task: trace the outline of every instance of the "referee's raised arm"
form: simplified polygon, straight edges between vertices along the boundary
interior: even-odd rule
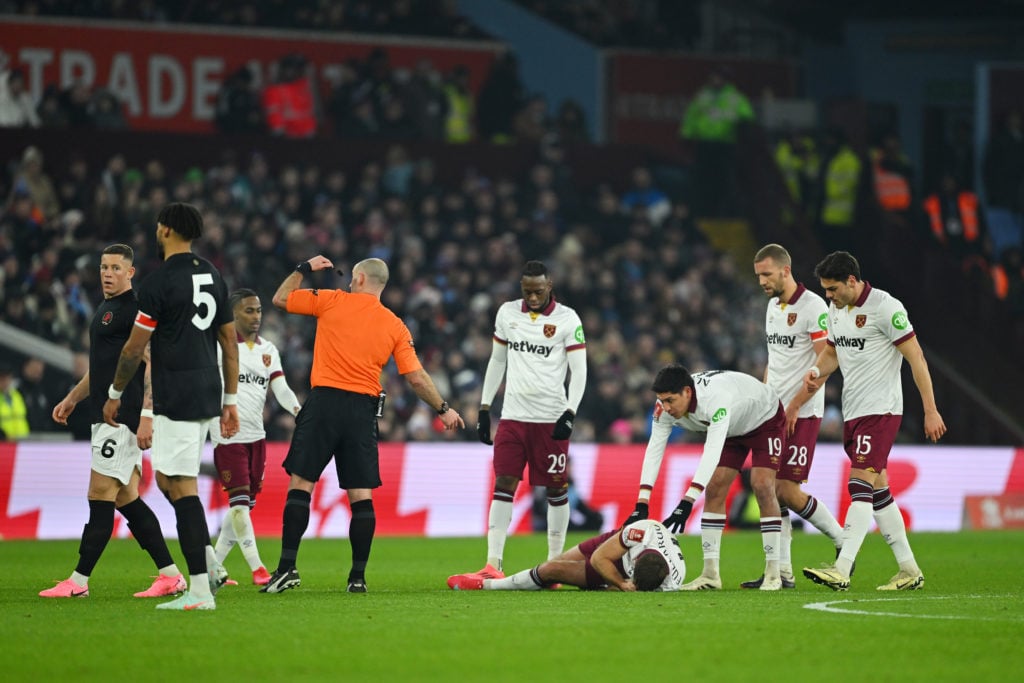
[[[320,254],[306,261],[299,263],[294,271],[286,277],[273,297],[272,302],[275,306],[283,310],[287,310],[287,300],[291,292],[299,288],[304,275],[316,271],[334,268],[333,263],[327,258]]]

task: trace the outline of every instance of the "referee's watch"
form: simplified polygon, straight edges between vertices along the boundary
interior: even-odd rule
[[[449,405],[447,401],[443,401],[441,405],[437,410],[438,415],[443,415],[450,409]]]

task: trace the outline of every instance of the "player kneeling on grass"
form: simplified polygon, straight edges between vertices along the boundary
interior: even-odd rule
[[[471,574],[455,575],[448,579],[449,587],[456,590],[538,590],[559,583],[592,590],[652,591],[677,591],[682,584],[685,573],[685,562],[677,541],[664,525],[654,520],[641,520],[615,530],[601,534],[585,541],[556,557],[535,567],[501,579],[487,579]]]

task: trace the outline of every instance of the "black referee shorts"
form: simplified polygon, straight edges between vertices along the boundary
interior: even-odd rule
[[[341,489],[381,487],[378,453],[378,427],[376,415],[377,397],[326,387],[314,387],[296,419],[296,425],[288,453],[283,463],[285,471],[316,483],[333,456]]]

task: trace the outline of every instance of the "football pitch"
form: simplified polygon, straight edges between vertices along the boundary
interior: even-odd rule
[[[911,541],[926,578],[925,589],[907,594],[875,591],[897,571],[891,553],[877,532],[866,539],[849,592],[836,593],[797,576],[797,589],[771,593],[738,589],[738,582],[759,576],[763,563],[759,533],[729,531],[722,541],[724,590],[718,592],[629,594],[562,589],[537,592],[455,592],[444,585],[449,574],[479,569],[485,553],[485,539],[376,538],[364,596],[344,592],[350,549],[347,540],[305,540],[300,551],[301,587],[276,595],[258,593],[237,550],[225,564],[240,585],[221,588],[215,612],[169,613],[154,609],[161,599],[135,599],[131,593],[147,588],[155,570],[133,540],[112,540],[90,581],[89,598],[42,599],[36,593],[69,575],[77,559],[78,541],[0,541],[0,638],[3,644],[0,666],[5,681],[308,681],[599,681],[632,678],[660,681],[983,681],[1010,680],[1024,671],[1024,532],[912,533]],[[544,534],[509,538],[505,570],[527,569],[547,552]],[[795,532],[793,552],[797,569],[833,559],[831,544],[823,537]],[[699,536],[681,537],[689,580],[701,570]],[[263,538],[260,552],[272,571],[279,549],[278,539]],[[170,543],[173,556],[184,566],[176,542]],[[576,533],[569,545],[587,537]]]

